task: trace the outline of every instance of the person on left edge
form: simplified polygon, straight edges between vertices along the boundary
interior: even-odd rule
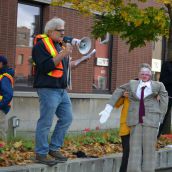
[[[58,18],[53,18],[46,23],[44,30],[44,34],[37,35],[34,40],[34,46],[32,52],[32,58],[35,65],[34,87],[36,88],[39,97],[40,109],[40,117],[37,123],[36,132],[36,145],[35,149],[36,155],[36,161],[45,164],[50,165],[54,165],[59,162],[63,162],[67,161],[67,158],[61,154],[60,149],[63,144],[65,135],[72,121],[72,108],[71,101],[65,88],[70,88],[71,82],[70,78],[71,70],[70,72],[71,67],[75,67],[79,64],[76,59],[76,61],[70,62],[70,56],[72,52],[72,47],[69,43],[65,44],[65,48],[62,44],[62,42],[64,35],[65,23],[62,19]],[[55,128],[51,137],[50,143],[48,143],[48,137],[53,120],[55,114],[58,118]],[[49,159],[48,153],[51,158]]]
[[[13,69],[8,67],[8,62],[6,57],[4,56],[0,56],[0,140],[5,141],[7,140],[7,134],[6,119],[6,115],[9,111],[11,106],[10,103],[13,97],[13,82],[14,71]]]

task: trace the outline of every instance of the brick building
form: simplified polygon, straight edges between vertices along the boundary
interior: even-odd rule
[[[118,86],[128,81],[129,79],[137,77],[138,69],[139,64],[145,62],[151,64],[152,60],[152,45],[150,44],[143,48],[139,48],[129,53],[128,50],[128,45],[117,36],[112,36],[109,43],[106,45],[101,45],[98,40],[94,40],[91,35],[91,27],[93,24],[93,18],[80,15],[78,11],[65,7],[54,7],[50,6],[50,0],[0,0],[0,54],[8,57],[10,65],[15,68],[16,74],[16,80],[15,89],[19,90],[31,88],[30,79],[32,79],[32,69],[30,64],[32,44],[33,38],[35,34],[41,33],[47,20],[48,20],[55,16],[58,16],[66,21],[65,34],[79,39],[86,36],[91,37],[92,41],[92,49],[96,49],[97,52],[95,56],[89,60],[84,62],[77,68],[72,71],[72,82],[73,88],[71,92],[76,93],[100,93],[111,92]],[[81,57],[81,56],[75,47],[72,56],[75,59]]]

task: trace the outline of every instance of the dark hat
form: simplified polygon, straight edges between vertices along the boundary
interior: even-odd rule
[[[7,65],[8,62],[6,57],[5,56],[1,56],[0,54],[0,62],[4,63],[3,64],[3,65]]]

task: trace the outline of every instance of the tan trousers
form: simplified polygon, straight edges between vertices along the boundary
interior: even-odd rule
[[[6,123],[6,116],[4,112],[0,110],[0,140],[6,141],[7,137]]]

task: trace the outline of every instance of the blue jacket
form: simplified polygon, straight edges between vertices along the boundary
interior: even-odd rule
[[[3,98],[0,102],[0,110],[2,110],[6,115],[9,112],[10,108],[10,106],[8,105],[11,101],[13,97],[13,89],[10,79],[5,76],[4,75],[0,82],[0,95],[4,97]],[[5,74],[3,73],[7,73],[10,74],[13,78],[14,74],[14,70],[11,68],[6,68],[8,67],[1,69],[0,71],[0,75]]]

